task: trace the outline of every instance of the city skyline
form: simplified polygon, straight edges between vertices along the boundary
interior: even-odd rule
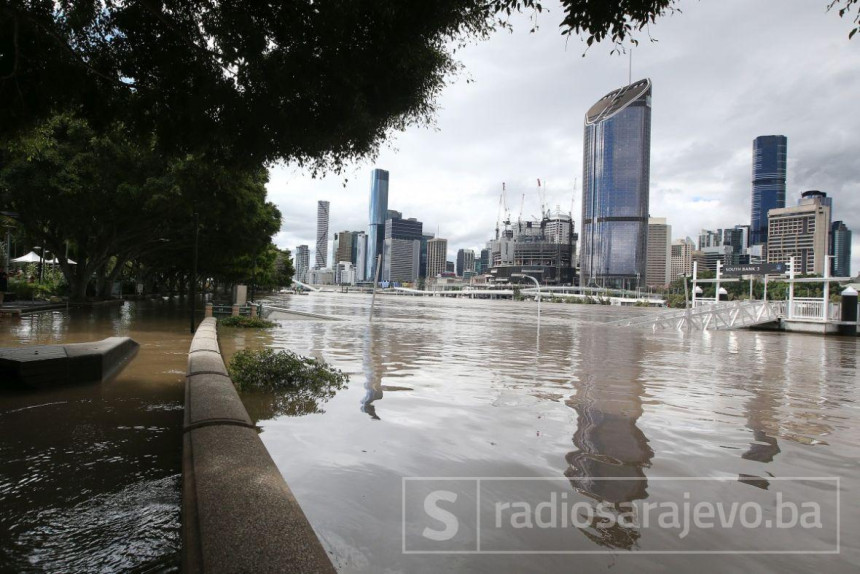
[[[633,77],[649,76],[656,86],[652,113],[651,216],[665,217],[673,227],[673,239],[697,236],[700,229],[724,228],[751,222],[751,143],[757,135],[784,134],[790,141],[786,185],[788,198],[808,189],[821,189],[834,199],[834,217],[856,231],[860,226],[860,175],[853,173],[853,151],[860,143],[860,119],[852,116],[849,96],[860,83],[853,72],[860,63],[855,41],[848,42],[846,22],[811,3],[766,1],[752,5],[731,1],[723,3],[682,3],[683,14],[660,21],[650,30],[657,43],[642,42],[633,55]],[[500,33],[488,41],[465,48],[460,55],[472,84],[461,79],[442,92],[436,130],[412,129],[400,135],[373,160],[347,166],[343,175],[314,180],[294,167],[273,168],[269,196],[284,212],[284,231],[275,238],[278,245],[314,244],[306,207],[321,197],[332,200],[332,229],[366,229],[367,183],[374,166],[391,171],[391,207],[424,220],[425,228],[449,239],[449,254],[463,247],[480,252],[496,222],[501,182],[507,182],[507,203],[515,219],[525,192],[524,217],[539,215],[540,207],[534,182],[539,176],[547,185],[547,203],[568,213],[572,206],[578,232],[581,228],[582,119],[589,106],[603,94],[628,82],[628,57],[609,55],[610,46],[595,46],[582,58],[585,47],[575,38],[566,46],[548,17],[539,17],[540,31],[531,35],[527,18],[514,18],[514,34]],[[852,269],[860,269],[860,238],[853,234]],[[726,44],[724,30],[733,25],[732,42]]]

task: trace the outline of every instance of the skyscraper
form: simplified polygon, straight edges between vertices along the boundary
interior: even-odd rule
[[[298,281],[307,282],[308,278],[309,262],[309,247],[306,245],[300,245],[296,247],[296,259],[295,276]]]
[[[473,250],[459,249],[457,253],[456,264],[456,271],[457,276],[463,277],[466,271],[474,271],[475,261],[475,254]]]
[[[768,210],[785,207],[787,142],[787,137],[780,135],[758,136],[753,142],[752,190],[750,245],[754,245],[766,243],[768,239]]]
[[[392,216],[385,223],[385,236],[383,248],[383,261],[382,280],[393,282],[413,282],[418,280],[420,269],[420,257],[423,223],[414,218],[403,219],[400,212],[388,210],[388,214]]]
[[[374,168],[371,179],[371,190],[369,208],[369,226],[367,240],[366,278],[371,281],[375,280],[377,259],[382,254],[384,241],[385,225],[388,208],[389,171]]]
[[[649,196],[651,104],[652,83],[647,78],[611,92],[599,100],[586,112],[584,132],[582,234],[581,261],[582,285],[632,286],[645,278],[646,268]]]
[[[647,259],[646,284],[650,286],[666,286],[672,281],[670,277],[671,267],[671,226],[666,223],[666,218],[649,218],[647,241]]]
[[[831,253],[834,257],[832,264],[832,275],[836,277],[849,277],[851,273],[851,249],[852,233],[842,221],[834,221],[831,226]]]
[[[435,238],[428,241],[427,277],[433,278],[446,271],[447,255],[447,240],[442,238]]]
[[[318,201],[317,224],[315,263],[315,268],[320,269],[327,267],[328,244],[329,210],[330,203],[327,201]]]

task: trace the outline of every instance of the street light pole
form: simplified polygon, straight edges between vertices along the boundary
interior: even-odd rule
[[[538,320],[540,320],[541,299],[541,295],[540,284],[536,278],[532,276],[520,273],[515,273],[510,276],[513,277],[518,277],[527,278],[531,280],[535,283],[537,290],[538,314]]]

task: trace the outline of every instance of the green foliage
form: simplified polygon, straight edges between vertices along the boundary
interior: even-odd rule
[[[258,317],[238,316],[231,316],[218,319],[218,324],[225,327],[248,328],[267,329],[275,327],[276,323]]]
[[[348,376],[321,360],[300,356],[288,350],[275,351],[271,349],[262,350],[243,350],[236,353],[230,362],[229,371],[231,377],[238,388],[243,391],[257,390],[272,391],[288,390],[298,393],[313,393],[316,397],[323,396],[329,398],[348,383]]]
[[[237,163],[247,161],[254,165],[282,158],[322,169],[374,154],[390,130],[431,122],[438,94],[459,68],[453,51],[474,38],[487,38],[492,30],[508,26],[507,18],[515,11],[531,10],[535,18],[544,10],[539,0],[437,0],[426,2],[265,2],[247,3],[176,0],[169,2],[102,2],[95,0],[55,3],[38,0],[0,1],[0,137],[28,129],[57,110],[74,109],[98,126],[120,121],[138,133],[156,135],[157,146],[178,155],[206,152]],[[608,38],[619,47],[657,19],[677,10],[677,0],[561,0],[561,34],[585,34],[588,45]],[[856,0],[821,0],[856,22]]]
[[[34,244],[45,245],[57,258],[75,299],[84,299],[88,282],[96,275],[104,285],[120,277],[130,260],[150,269],[187,273],[191,266],[196,229],[198,233],[199,273],[232,281],[247,279],[252,273],[251,254],[268,251],[272,235],[280,228],[280,213],[273,204],[266,202],[267,173],[262,167],[242,170],[217,164],[202,156],[169,157],[156,152],[150,139],[135,139],[123,124],[114,124],[98,130],[80,118],[63,113],[53,117],[0,147],[0,199],[4,206],[19,213],[19,223]],[[69,264],[65,255],[67,242],[77,266]]]

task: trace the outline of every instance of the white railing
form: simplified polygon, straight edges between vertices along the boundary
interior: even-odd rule
[[[799,298],[795,297],[792,304],[792,312],[791,317],[794,319],[802,319],[825,320],[824,305],[824,301],[820,298]]]

